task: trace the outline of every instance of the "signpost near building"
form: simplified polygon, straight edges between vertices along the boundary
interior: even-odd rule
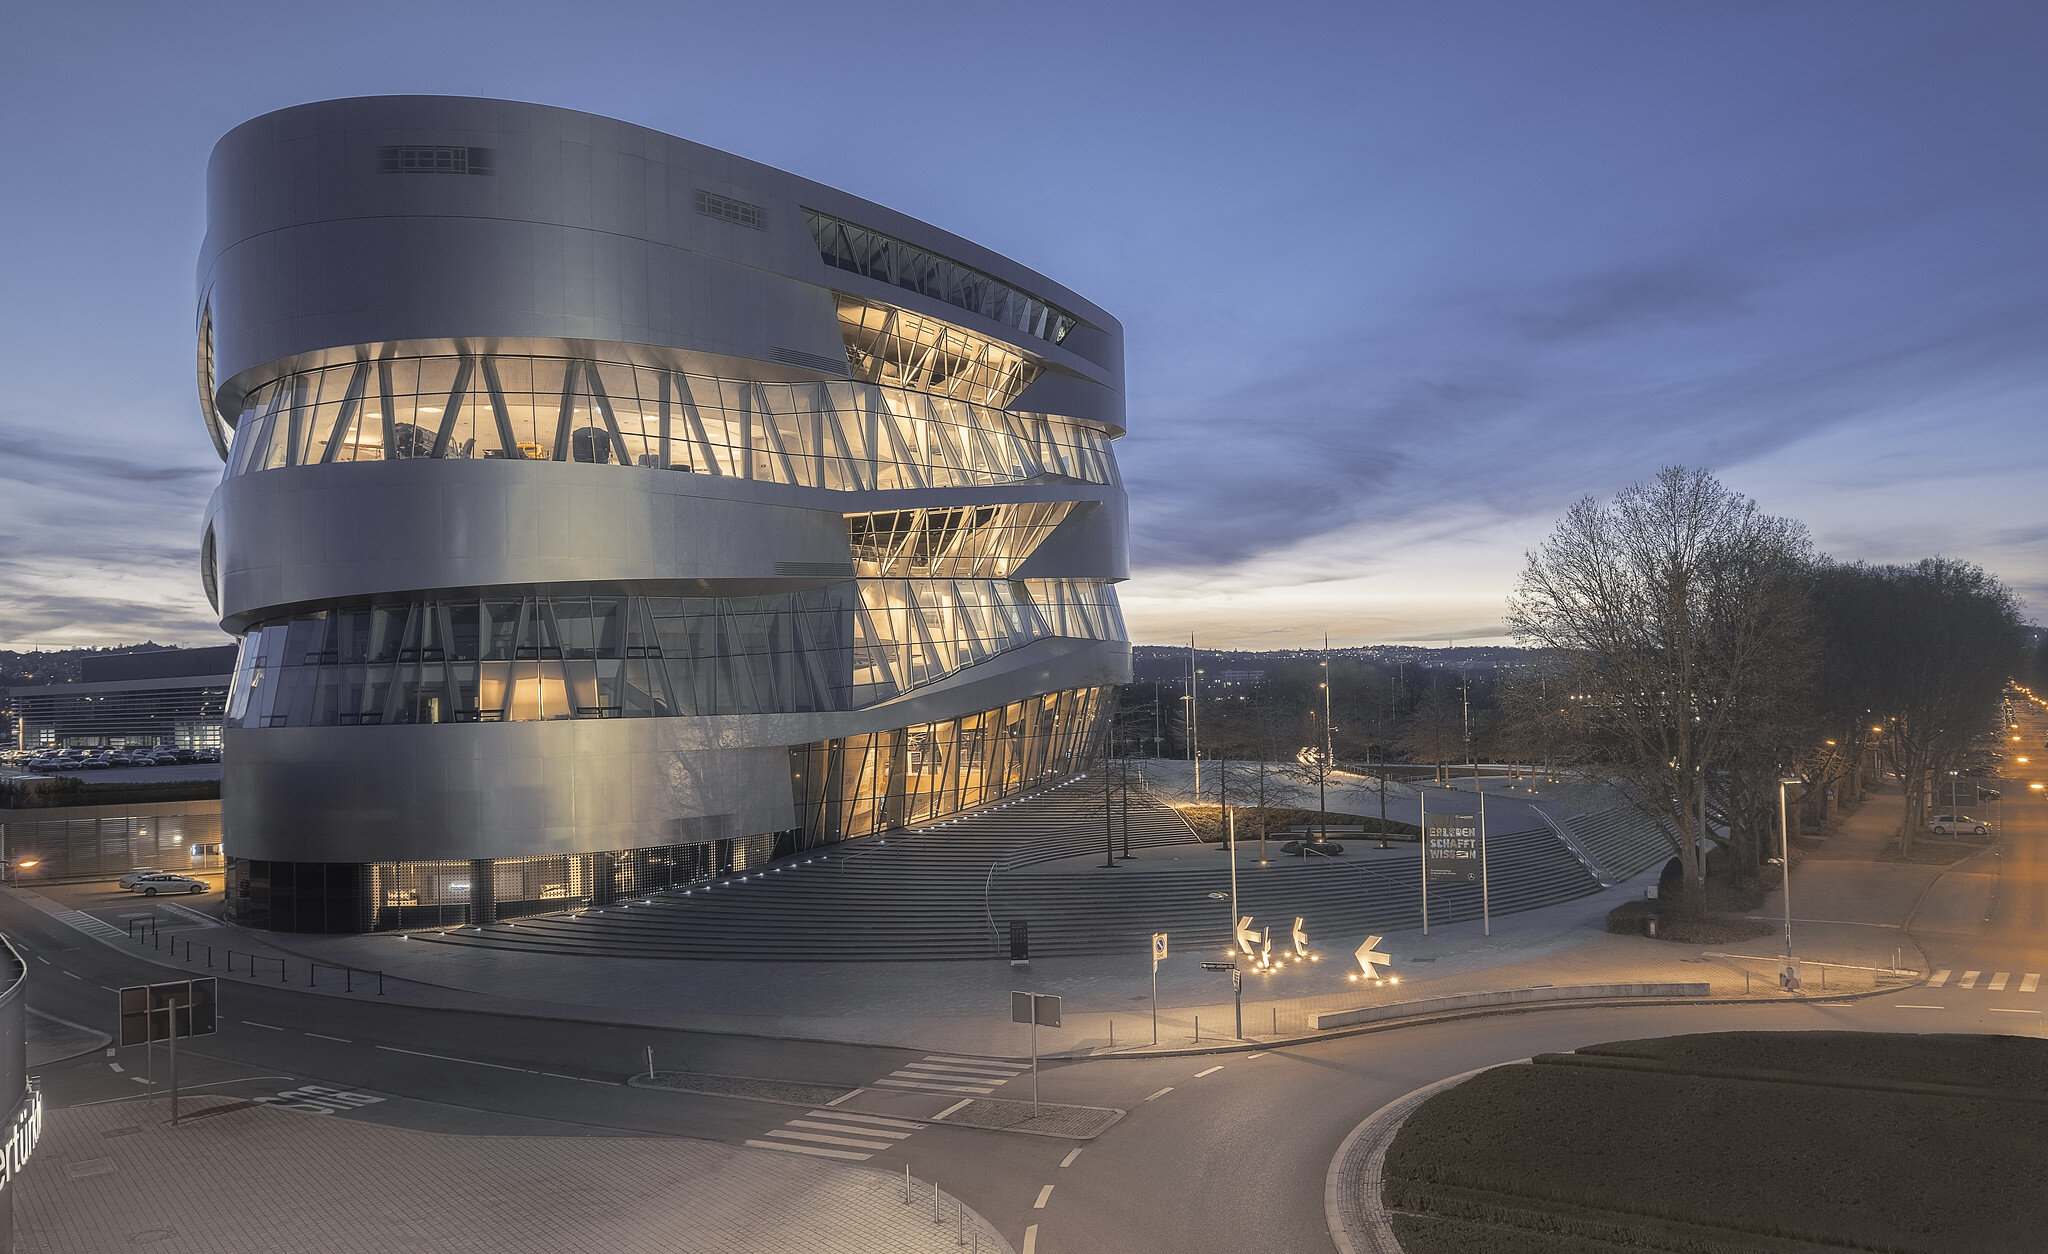
[[[172,1124],[179,1122],[176,1039],[210,1035],[217,1031],[217,978],[206,977],[123,988],[117,992],[120,1046],[144,1045],[153,1061],[153,1044],[159,1040],[169,1042]]]
[[[1158,1012],[1157,973],[1161,962],[1168,956],[1169,946],[1169,933],[1159,932],[1151,935],[1152,975],[1152,999],[1153,1045],[1158,1045]]]
[[[1061,1026],[1060,997],[1056,995],[1037,994],[1013,990],[1011,1004],[1013,1022],[1031,1024],[1033,1116],[1037,1116],[1039,1111],[1037,1026],[1042,1025],[1050,1027]]]
[[[1427,892],[1430,885],[1461,884],[1484,884],[1483,839],[1477,816],[1469,814],[1447,814],[1429,815],[1424,813],[1423,842],[1425,935],[1427,931]],[[1482,911],[1486,910],[1483,887]],[[1487,929],[1490,935],[1490,919]]]
[[[1232,977],[1235,1014],[1235,1035],[1237,1039],[1243,1040],[1242,1023],[1242,973],[1236,962],[1205,962],[1201,964],[1205,970],[1218,971],[1228,971]]]

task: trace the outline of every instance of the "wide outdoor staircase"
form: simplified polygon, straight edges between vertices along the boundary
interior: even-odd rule
[[[1105,807],[1098,781],[1087,777],[920,829],[844,843],[748,872],[596,911],[533,917],[476,929],[413,933],[415,940],[538,953],[701,960],[844,961],[983,959],[1007,957],[1010,921],[1028,921],[1033,957],[1127,952],[1143,958],[1151,931],[1169,931],[1176,945],[1224,946],[1229,934],[1228,880],[1228,862],[1216,846],[1200,846],[1175,810],[1133,790],[1129,806],[1130,848],[1189,847],[1180,859],[1139,859],[1103,869]],[[1240,871],[1241,912],[1253,914],[1283,947],[1295,914],[1306,917],[1311,938],[1362,930],[1389,931],[1419,922],[1419,867],[1415,855],[1377,859],[1273,859],[1274,865]],[[1492,904],[1496,914],[1531,908],[1597,892],[1599,885],[1553,834],[1547,829],[1497,835],[1490,840]],[[1478,918],[1479,887],[1431,889],[1431,923]],[[1111,807],[1117,853],[1122,851],[1124,808],[1120,794]]]
[[[1575,815],[1561,820],[1586,852],[1596,860],[1614,884],[1626,881],[1671,856],[1673,851],[1670,842],[1656,823],[1632,804],[1622,803],[1596,811]]]

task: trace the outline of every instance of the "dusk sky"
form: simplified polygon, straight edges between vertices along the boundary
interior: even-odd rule
[[[986,244],[1081,292],[1122,319],[1127,334],[1130,434],[1118,447],[1134,510],[1134,577],[1120,590],[1134,640],[1246,646],[1499,639],[1502,605],[1523,557],[1577,496],[1606,495],[1671,463],[1710,466],[1769,511],[1804,519],[1824,553],[1885,562],[1942,554],[1985,564],[2026,596],[2030,618],[2048,609],[2048,73],[2048,5],[1959,2],[1140,4],[223,4],[8,5],[0,54],[8,194],[1,198],[0,646],[221,642],[197,581],[199,513],[220,472],[194,401],[194,284],[209,149],[247,117],[318,98],[389,93],[497,95],[595,112],[700,141],[862,195]]]

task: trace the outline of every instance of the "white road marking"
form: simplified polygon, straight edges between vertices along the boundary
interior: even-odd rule
[[[241,1022],[248,1026],[253,1026],[267,1030],[282,1031],[285,1029],[268,1024],[245,1020]]]
[[[110,1062],[109,1065],[112,1070],[117,1073],[124,1072],[125,1068],[117,1062]]]
[[[811,1116],[841,1121],[852,1121],[914,1131],[925,1127],[925,1123],[857,1113],[821,1110],[813,1110],[808,1112]]]
[[[1064,1168],[1070,1167],[1082,1151],[1082,1148],[1075,1148],[1060,1162],[1059,1167]]]
[[[142,1076],[130,1076],[130,1078],[133,1082],[148,1084],[151,1082],[148,1079]]]
[[[1940,969],[1931,976],[1927,983],[1927,987],[1939,987],[1946,983],[1952,972],[1951,969]]]
[[[1019,1073],[980,1068],[967,1068],[948,1064],[908,1063],[903,1070],[932,1073],[935,1078],[942,1077],[964,1078],[984,1081],[991,1080],[998,1082],[1016,1077]]]
[[[540,1074],[537,1070],[485,1062],[412,1050],[386,1045],[377,1045],[377,1049],[387,1051],[487,1067],[488,1068],[506,1070],[532,1074]]]
[[[944,1120],[950,1115],[972,1103],[973,1098],[964,1098],[934,1116],[934,1121]]]
[[[349,1039],[309,1031],[304,1034],[319,1039],[327,1040],[342,1043],[354,1043]]]
[[[802,1141],[806,1142],[863,1148],[871,1151],[891,1148],[891,1143],[886,1141],[877,1141],[805,1132],[795,1132],[778,1129],[766,1133],[768,1137]]]
[[[834,1099],[826,1104],[828,1106],[836,1106],[840,1103],[847,1100],[865,1090],[857,1088]]]
[[[1201,1078],[1211,1074],[1222,1069],[1222,1065],[1217,1065],[1197,1073],[1195,1078]]]
[[[39,955],[34,955],[38,961],[46,965],[51,965],[47,959],[38,954]]]
[[[2043,1013],[2037,1009],[2001,1008],[1989,1008],[1990,1012],[1997,1013],[2021,1013],[2038,1014]]]
[[[998,1068],[1012,1068],[1020,1072],[1029,1069],[1028,1065],[1021,1065],[1005,1060],[937,1055],[925,1055],[924,1060],[929,1062],[950,1063]]]
[[[1035,1254],[1038,1229],[1038,1225],[1034,1224],[1026,1227],[1021,1254]]]
[[[75,973],[68,970],[62,972],[71,978],[78,979],[83,979]]]
[[[1173,1091],[1172,1086],[1167,1086],[1143,1099],[1146,1103]]]
[[[2003,991],[2007,985],[2010,972],[1998,972],[1993,975],[1987,986],[1990,991]]]
[[[1958,986],[1965,989],[1974,988],[1977,980],[1981,974],[1981,971],[1972,970],[1965,972],[1959,981]]]
[[[786,1122],[785,1127],[806,1128],[819,1131],[855,1134],[901,1140],[910,1137],[913,1133],[906,1131],[898,1131],[814,1120],[794,1119]]]
[[[744,1143],[751,1147],[845,1160],[860,1161],[870,1158],[871,1154],[789,1143],[749,1139]]]
[[[1262,1051],[1249,1054],[1246,1057],[1247,1060],[1255,1060],[1264,1056],[1266,1052]]]
[[[2033,993],[2037,991],[2040,977],[2038,973],[2028,973],[2024,977],[2018,990],[2023,993]]]
[[[929,1083],[910,1080],[885,1078],[875,1081],[877,1085],[892,1087],[956,1093],[968,1093],[986,1095],[993,1092],[992,1088],[984,1087]]]
[[[1054,1188],[1053,1184],[1046,1184],[1040,1191],[1033,1205],[1034,1209],[1044,1209]]]
[[[1894,1008],[1919,1009],[1928,1009],[1941,1010],[1946,1008],[1938,1005],[1894,1003]]]

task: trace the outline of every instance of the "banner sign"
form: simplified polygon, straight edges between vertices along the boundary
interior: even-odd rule
[[[1440,814],[1430,813],[1423,834],[1426,877],[1431,885],[1454,883],[1478,884],[1481,879],[1481,849],[1476,817],[1472,815]]]
[[[119,1023],[119,1043],[122,1047],[216,1033],[217,1027],[217,978],[201,977],[194,979],[123,988],[118,993]]]
[[[0,1192],[11,1186],[25,1167],[38,1141],[43,1125],[43,1097],[39,1087],[32,1087],[16,1110],[8,1126],[4,1143],[0,1143]]]

